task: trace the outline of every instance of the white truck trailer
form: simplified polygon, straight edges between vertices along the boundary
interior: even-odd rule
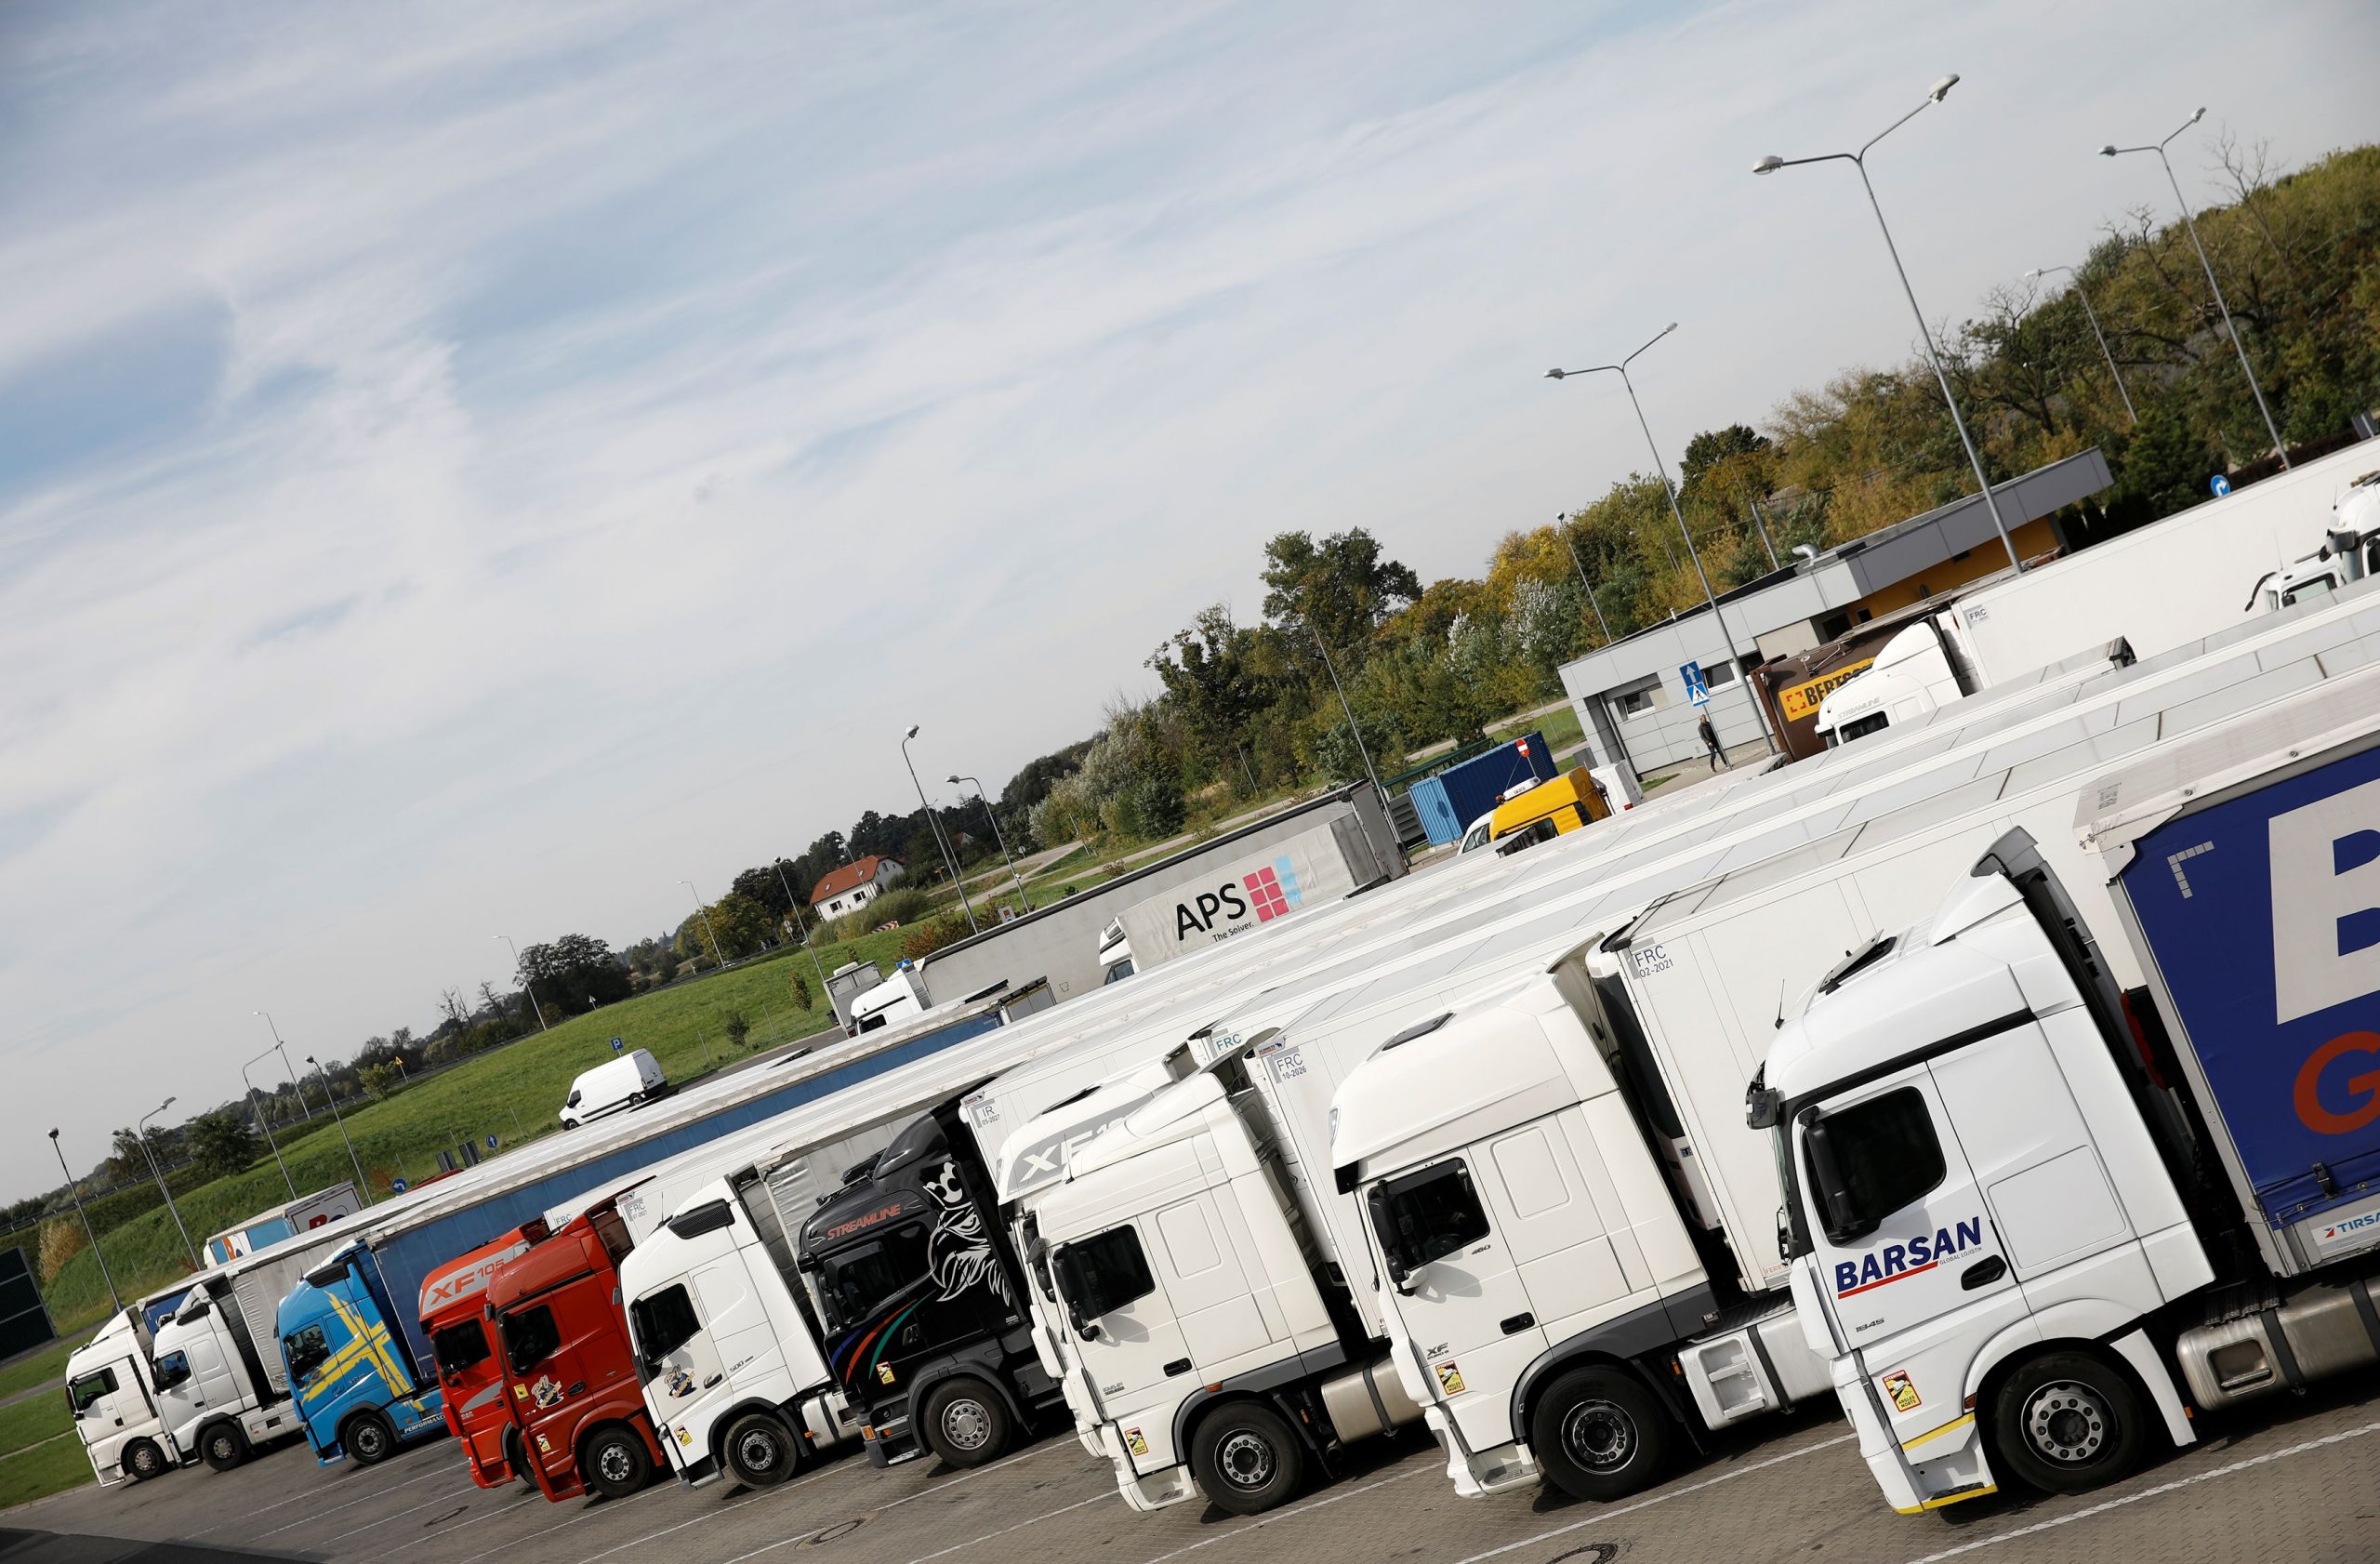
[[[1662,892],[1695,882],[1694,863],[1733,859],[1751,881],[1818,838],[1843,847],[1865,830],[1901,855],[1954,842],[1970,853],[2000,828],[1982,804],[2016,784],[2021,794],[2105,763],[2098,746],[2170,742],[2228,701],[2324,680],[2380,645],[2339,618],[2290,656],[2271,643],[2135,675],[2132,692],[2040,728],[1983,736],[1889,788],[1746,828],[1734,845],[1706,838],[1633,869],[1595,855],[1590,883],[1523,911],[1283,1023],[1234,1016],[1210,1034],[1249,1066],[1247,1089],[1212,1074],[1168,1089],[1062,1153],[1064,1181],[1016,1193],[1013,1215],[1057,1281],[1047,1330],[1071,1333],[1098,1406],[1095,1426],[1129,1501],[1145,1508],[1188,1497],[1192,1480],[1227,1508],[1263,1508],[1293,1493],[1298,1465],[1393,1418],[1365,1412],[1378,1382],[1353,1372],[1404,1345],[1392,1361],[1448,1446],[1451,1474],[1464,1491],[1489,1491],[1548,1471],[1575,1491],[1606,1497],[1652,1480],[1665,1444],[1824,1388],[1792,1321],[1773,1216],[1782,1195],[1764,1142],[1712,1110],[1711,1091],[1737,1099],[1753,1064],[1724,1032],[1645,1027],[1632,1043],[1634,959],[1624,943],[1598,948]],[[1450,1351],[1482,1319],[1453,1318],[1481,1278],[1450,1276],[1448,1253],[1417,1265],[1397,1234],[1371,1251],[1354,1194],[1412,1189],[1423,1207],[1399,1232],[1440,1215],[1425,1153],[1487,1142],[1572,1110],[1606,1116],[1610,1140],[1548,1153],[1597,1197],[1580,1242],[1625,1227],[1600,1267],[1537,1266],[1547,1305],[1494,1317],[1485,1357]],[[1492,1054],[1488,1022],[1431,1042],[1431,1025],[1482,984],[1530,977],[1501,1008],[1536,1017],[1538,1072],[1473,1067],[1468,1050]],[[1161,1219],[1183,1200],[1211,1204],[1196,1227],[1226,1236],[1223,1271],[1196,1280],[1174,1265]],[[1329,1319],[1336,1342],[1322,1339],[1334,1276],[1350,1279],[1354,1311],[1365,1314],[1374,1257],[1407,1274],[1373,1293],[1379,1320]],[[1236,1321],[1256,1334],[1142,1364],[1143,1344],[1192,1340],[1191,1318]],[[1532,1451],[1531,1429],[1594,1403],[1553,1461]],[[1341,1077],[1348,1080],[1341,1146],[1329,1148],[1325,1104]],[[1506,1219],[1549,1234],[1562,1224],[1514,1200]],[[1402,1027],[1414,1029],[1360,1081],[1357,1064]],[[1310,1291],[1275,1262],[1289,1253],[1306,1256]],[[1320,1165],[1346,1182],[1336,1193],[1304,1171]]]
[[[2050,838],[2015,829],[1975,860],[1930,921],[1866,944],[1783,1025],[1752,1103],[1791,1174],[1794,1292],[1810,1345],[1832,1358],[1832,1379],[1886,1502],[1913,1514],[1991,1492],[2009,1478],[2049,1491],[2080,1491],[2118,1479],[2156,1450],[2195,1439],[2193,1415],[2380,1362],[2380,1076],[2373,1073],[2380,973],[2372,925],[2380,789],[2380,674],[2287,700],[2083,786]]]

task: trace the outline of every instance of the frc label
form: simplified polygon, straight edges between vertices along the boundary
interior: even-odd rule
[[[1636,974],[1641,978],[1670,970],[1674,963],[1660,944],[1653,944],[1632,948],[1631,955]]]
[[[1842,1260],[1835,1265],[1835,1296],[1844,1299],[1936,1268],[1941,1262],[1983,1242],[1983,1220],[1978,1216],[1928,1235],[1921,1232],[1907,1239],[1885,1244],[1856,1260]]]

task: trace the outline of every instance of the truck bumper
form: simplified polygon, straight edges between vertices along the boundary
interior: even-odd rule
[[[1084,1442],[1091,1447],[1092,1452],[1108,1460],[1116,1477],[1120,1494],[1130,1508],[1141,1513],[1148,1513],[1186,1501],[1197,1493],[1196,1484],[1187,1466],[1180,1464],[1144,1476],[1136,1473],[1114,1423],[1101,1423],[1094,1433],[1083,1434]]]

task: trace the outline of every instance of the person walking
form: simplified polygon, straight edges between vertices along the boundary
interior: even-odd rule
[[[1727,761],[1710,716],[1707,708],[1698,721],[1698,733],[1707,750],[1712,774],[1723,767],[1732,768]]]

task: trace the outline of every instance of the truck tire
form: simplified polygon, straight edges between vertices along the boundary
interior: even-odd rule
[[[734,1478],[747,1488],[763,1489],[782,1483],[793,1475],[799,1460],[799,1441],[782,1420],[768,1412],[756,1412],[741,1416],[729,1427],[721,1444],[722,1463]]]
[[[2083,1492],[2120,1479],[2137,1467],[2144,1453],[2149,1412],[2130,1376],[2095,1355],[2069,1351],[2046,1353],[2019,1366],[2000,1386],[1993,1399],[1991,1426],[1995,1451],[2016,1478],[2039,1491],[2061,1494]]]
[[[608,1499],[622,1499],[641,1490],[651,1480],[654,1464],[641,1432],[628,1424],[610,1424],[600,1428],[583,1444],[578,1458],[582,1478],[589,1489]]]
[[[1668,1463],[1673,1432],[1669,1416],[1634,1375],[1614,1367],[1593,1366],[1573,1370],[1558,1377],[1540,1398],[1529,1420],[1530,1449],[1547,1478],[1572,1498],[1606,1503],[1642,1491],[1660,1479]]]
[[[202,1457],[210,1469],[219,1472],[228,1471],[245,1463],[252,1452],[241,1429],[234,1424],[224,1422],[210,1425],[200,1437],[199,1445]]]
[[[121,1468],[129,1480],[145,1481],[164,1474],[171,1466],[161,1447],[148,1438],[138,1438],[128,1443],[121,1455]]]
[[[1303,1484],[1306,1452],[1302,1440],[1287,1421],[1264,1404],[1253,1401],[1229,1402],[1204,1417],[1191,1438],[1190,1461],[1194,1477],[1211,1504],[1232,1515],[1253,1516],[1275,1508],[1293,1498]]]
[[[524,1491],[535,1491],[537,1486],[536,1476],[530,1466],[526,1449],[516,1426],[508,1425],[503,1430],[500,1437],[503,1458],[512,1477]]]
[[[947,1465],[956,1468],[973,1468],[994,1461],[1011,1446],[1013,1425],[1005,1401],[993,1387],[980,1379],[961,1375],[936,1385],[927,1397],[919,1413],[919,1431],[925,1443]]]
[[[394,1454],[397,1443],[392,1425],[385,1416],[376,1411],[367,1410],[354,1414],[340,1427],[340,1444],[361,1467],[376,1465]]]

